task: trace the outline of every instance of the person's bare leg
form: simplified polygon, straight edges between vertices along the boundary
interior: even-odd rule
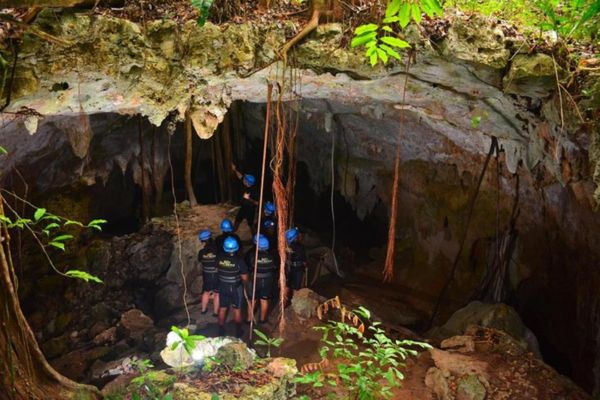
[[[267,300],[261,299],[260,302],[260,322],[265,322],[267,317],[268,311],[269,301]]]
[[[233,318],[236,324],[236,336],[239,337],[242,335],[242,326],[241,328],[242,316],[241,309],[236,309],[234,308],[232,314],[233,312]]]
[[[219,293],[217,292],[213,292],[213,311],[215,316],[218,315],[219,311]]]
[[[248,309],[247,322],[249,322],[253,319],[255,308],[255,303],[250,300],[248,302]]]
[[[224,326],[226,317],[227,309],[226,307],[222,307],[219,309],[218,322],[219,330],[219,334],[220,336],[224,335]]]
[[[210,297],[210,294],[211,292],[206,291],[202,293],[201,304],[201,312],[204,314],[207,310],[208,305]]]

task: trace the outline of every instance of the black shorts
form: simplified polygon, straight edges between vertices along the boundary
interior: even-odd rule
[[[237,286],[220,284],[219,287],[219,304],[220,308],[227,308],[231,306],[236,309],[240,309],[242,304],[243,292],[242,285]]]
[[[262,300],[267,300],[271,299],[273,292],[274,284],[274,280],[273,276],[268,278],[257,278],[256,283],[256,290],[255,297]]]
[[[218,279],[218,275],[215,271],[215,273],[203,273],[203,286],[202,288],[203,292],[212,292],[210,291],[218,292],[218,288],[219,284]]]
[[[304,274],[305,268],[303,267],[299,268],[295,267],[291,267],[287,275],[287,283],[288,287],[294,290],[298,290],[302,288],[302,282]]]
[[[255,211],[254,207],[242,206],[238,212],[235,219],[235,224],[239,224],[245,219],[251,227],[253,226],[255,217]]]

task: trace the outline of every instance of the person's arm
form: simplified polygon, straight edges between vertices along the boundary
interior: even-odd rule
[[[236,166],[232,162],[231,166],[232,170],[239,180],[241,180],[243,178],[243,174],[237,170]]]

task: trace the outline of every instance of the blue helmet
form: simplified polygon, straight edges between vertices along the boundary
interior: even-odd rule
[[[221,223],[220,227],[221,227],[222,232],[226,233],[233,232],[233,226],[232,222],[228,219],[224,219]]]
[[[233,253],[239,250],[239,246],[238,242],[235,238],[230,236],[225,239],[223,245],[223,250],[227,253]]]
[[[267,201],[264,207],[264,214],[267,216],[273,215],[275,213],[276,209],[275,205],[271,202],[269,201],[268,203]]]
[[[296,240],[299,235],[299,232],[297,228],[292,228],[286,231],[286,239],[288,243],[291,243]]]
[[[274,223],[276,222],[271,219],[266,219],[263,224],[263,227],[266,229],[274,229],[276,224]]]
[[[210,230],[205,229],[205,230],[200,231],[198,235],[198,239],[201,241],[206,241],[210,239],[212,235]]]
[[[269,242],[267,238],[265,236],[261,235],[258,242],[258,248],[259,250],[264,251],[269,250]]]
[[[256,180],[254,176],[249,174],[245,174],[243,180],[250,186],[254,186],[256,182]]]

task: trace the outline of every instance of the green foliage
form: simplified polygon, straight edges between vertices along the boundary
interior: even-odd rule
[[[62,272],[55,267],[46,250],[48,248],[53,248],[62,251],[66,251],[66,243],[74,238],[74,235],[62,233],[59,231],[73,225],[80,227],[102,231],[102,225],[108,221],[101,219],[93,220],[86,225],[80,222],[61,217],[51,213],[45,208],[36,207],[30,203],[26,202],[33,210],[33,219],[21,217],[17,212],[6,203],[7,208],[12,212],[13,217],[11,218],[5,215],[0,215],[0,223],[4,225],[7,229],[13,229],[28,230],[41,247],[52,268],[61,275],[66,277],[84,280],[86,282],[103,283],[101,279],[86,272],[74,269]],[[18,200],[24,201],[12,193],[4,190],[2,191],[14,197]]]
[[[200,15],[197,20],[197,24],[200,26],[204,26],[208,18],[210,10],[215,0],[191,0],[191,5],[199,11]]]
[[[553,31],[564,38],[573,36],[580,39],[597,39],[600,33],[600,0],[499,0],[451,0],[445,2],[445,7],[455,7],[465,11],[469,11],[497,17],[510,21],[525,29],[529,28],[541,31]]]
[[[271,357],[271,347],[279,348],[285,339],[281,338],[270,338],[264,333],[257,329],[254,329],[254,332],[259,339],[255,340],[254,344],[268,347],[267,348],[267,357]]]
[[[393,387],[399,387],[404,377],[401,369],[405,367],[404,361],[411,356],[416,356],[418,352],[416,348],[425,349],[432,348],[426,343],[408,340],[395,340],[388,337],[378,322],[371,322],[365,335],[355,326],[342,322],[330,321],[324,326],[320,326],[313,328],[324,333],[321,340],[323,344],[319,351],[322,359],[338,359],[337,371],[332,373],[326,373],[319,371],[304,374],[296,378],[297,383],[309,384],[315,389],[326,385],[334,387],[343,386],[353,394],[354,398],[365,400],[384,398],[391,398]],[[363,306],[353,312],[366,322],[371,319],[370,312]]]
[[[183,346],[190,357],[196,345],[196,343],[205,339],[205,337],[201,335],[190,335],[189,330],[186,328],[181,329],[175,326],[171,326],[171,331],[175,333],[179,339],[171,344],[171,350],[175,350],[179,345],[183,345]]]
[[[168,386],[175,382],[175,377],[166,382],[158,379],[158,373],[151,370],[154,367],[150,360],[135,360],[133,363],[134,368],[141,374],[130,381],[134,388],[130,395],[131,400],[173,400],[172,394],[165,394],[161,385]]]
[[[478,128],[481,122],[481,116],[473,116],[471,120],[471,127],[474,129]]]
[[[430,17],[442,15],[443,9],[437,0],[393,0],[388,3],[385,15],[381,25],[372,23],[363,25],[356,28],[351,44],[352,48],[365,46],[366,50],[365,55],[373,67],[381,61],[385,66],[391,58],[399,60],[401,57],[399,51],[406,49],[411,47],[409,43],[397,37],[394,28],[396,26],[402,29],[407,27],[411,20],[418,24],[421,22],[423,12]]]

